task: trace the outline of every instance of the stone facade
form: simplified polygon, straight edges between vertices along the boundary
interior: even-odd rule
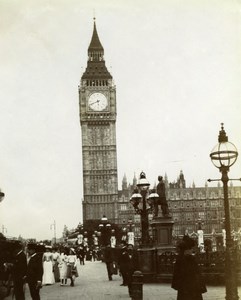
[[[217,187],[208,187],[207,183],[204,187],[196,187],[194,183],[191,187],[186,187],[186,184],[183,172],[181,171],[178,177],[177,181],[169,183],[166,175],[165,177],[166,193],[169,209],[174,221],[173,232],[173,236],[179,236],[185,233],[193,234],[197,232],[198,228],[202,228],[205,235],[210,237],[214,235],[222,235],[222,230],[224,227],[224,209],[223,190],[222,183],[218,183]],[[126,177],[125,175],[123,179],[122,189],[119,193],[118,209],[119,213],[119,224],[125,227],[129,219],[131,219],[135,225],[134,229],[137,237],[140,236],[140,216],[136,215],[132,206],[129,201],[136,182],[128,185]],[[238,233],[241,227],[241,186],[234,186],[230,180],[229,189],[230,216],[231,220],[231,229]],[[150,221],[153,215],[149,215]]]

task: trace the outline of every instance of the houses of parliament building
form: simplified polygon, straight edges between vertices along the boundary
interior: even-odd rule
[[[225,220],[224,210],[223,187],[220,183],[215,187],[209,187],[206,183],[204,187],[196,187],[194,182],[191,187],[186,187],[186,183],[183,172],[181,171],[176,181],[172,183],[168,181],[167,175],[165,175],[166,196],[170,212],[174,222],[173,231],[173,236],[180,236],[185,233],[192,234],[197,232],[197,230],[201,228],[206,236],[210,236],[214,234],[221,235]],[[139,229],[140,227],[140,216],[135,213],[133,207],[130,202],[130,198],[136,185],[137,181],[136,177],[134,176],[132,184],[128,184],[126,176],[124,176],[122,182],[122,190],[119,191],[118,204],[119,218],[118,223],[128,228],[131,224],[136,236],[140,235]],[[235,232],[240,232],[241,228],[241,186],[233,186],[232,181],[230,181],[229,190],[229,202],[230,208],[231,230]],[[150,219],[152,219],[152,215],[150,214]]]

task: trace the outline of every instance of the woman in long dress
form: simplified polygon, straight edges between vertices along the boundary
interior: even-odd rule
[[[63,286],[65,284],[67,284],[67,264],[68,258],[66,250],[62,250],[64,251],[61,251],[61,253],[59,257],[59,263],[58,265],[60,277],[60,283],[61,281],[60,285]]]
[[[71,282],[70,286],[74,286],[74,282],[76,277],[78,277],[77,268],[77,257],[74,249],[72,248],[70,248],[68,257],[67,258],[67,278],[70,278]]]
[[[43,273],[42,284],[45,285],[50,285],[55,283],[53,269],[53,256],[50,247],[46,246],[46,249],[42,259],[43,261]]]

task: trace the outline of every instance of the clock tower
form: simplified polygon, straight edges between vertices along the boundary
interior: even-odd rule
[[[99,39],[96,27],[95,18],[92,38],[88,50],[88,56],[87,67],[81,78],[79,89],[80,120],[82,137],[83,182],[83,220],[100,219],[105,215],[110,222],[117,223],[117,218],[118,185],[117,170],[116,130],[116,89],[114,85],[112,77],[106,67],[104,57],[104,49]]]

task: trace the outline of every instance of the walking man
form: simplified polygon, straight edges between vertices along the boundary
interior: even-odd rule
[[[42,286],[43,267],[42,264],[42,257],[38,254],[37,253],[37,245],[35,244],[28,244],[28,249],[29,259],[27,269],[27,280],[29,287],[31,296],[33,300],[40,300],[40,289]]]
[[[14,246],[14,256],[12,274],[13,274],[14,290],[15,299],[18,300],[23,300],[25,299],[24,292],[24,288],[27,270],[27,259],[25,253],[23,252],[22,245],[20,242],[16,242]]]
[[[110,243],[105,247],[104,252],[104,262],[105,260],[108,275],[108,279],[111,281],[112,281],[112,277],[113,261],[113,256],[112,249],[110,245]]]
[[[129,286],[128,287],[129,296],[132,297],[132,276],[134,273],[134,272],[138,270],[138,265],[139,267],[137,254],[132,244],[128,244],[127,247],[126,251],[123,252],[121,256],[122,271],[122,275],[125,280],[125,285]]]

